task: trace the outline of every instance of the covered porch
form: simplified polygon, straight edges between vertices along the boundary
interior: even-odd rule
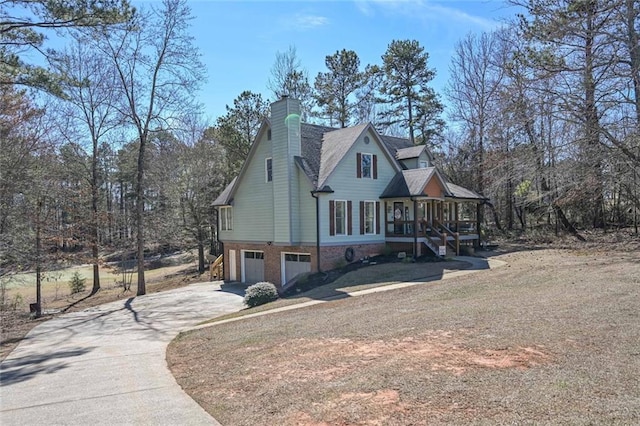
[[[479,219],[480,207],[486,198],[468,189],[446,182],[435,168],[404,170],[398,173],[386,188],[380,198],[384,200],[384,228],[386,241],[397,248],[402,248],[406,251],[410,251],[416,256],[420,256],[427,250],[441,256],[448,254],[459,255],[461,246],[479,246],[481,232]]]
[[[412,197],[408,199],[389,199],[384,201],[385,221],[384,226],[385,238],[388,243],[401,243],[413,245],[413,253],[417,256],[423,255],[426,248],[435,254],[440,256],[441,251],[440,247],[446,247],[446,252],[459,255],[461,246],[467,245],[476,247],[479,243],[480,233],[480,225],[477,219],[479,205],[477,201],[461,201],[423,197]]]

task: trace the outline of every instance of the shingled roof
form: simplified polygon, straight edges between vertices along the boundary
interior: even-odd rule
[[[455,184],[447,182],[447,185],[451,194],[454,198],[462,199],[483,200],[487,200],[487,198],[473,191]]]
[[[398,149],[396,152],[396,159],[401,160],[410,159],[419,157],[426,148],[426,145],[419,145],[417,146],[413,146],[405,148]]]
[[[299,167],[307,176],[316,188],[323,187],[331,173],[353,145],[362,132],[370,125],[363,124],[347,128],[335,128],[305,123],[301,123],[301,159],[296,161]],[[390,154],[394,156],[397,150],[406,148],[412,144],[406,139],[387,136],[379,136]]]
[[[427,184],[433,177],[437,177],[441,182],[445,189],[446,195],[450,195],[447,190],[447,185],[440,175],[435,167],[426,168],[403,170],[397,173],[385,189],[380,198],[406,198],[414,196],[424,196],[424,190]]]
[[[306,123],[301,123],[301,156],[294,158],[295,164],[309,179],[314,189],[322,188],[333,171],[360,136],[370,124],[363,124],[347,128],[336,128]],[[397,174],[387,188],[383,196],[393,193],[397,197],[419,195],[433,173],[437,173],[434,167],[425,169],[405,170]],[[392,160],[401,168],[398,160],[418,157],[427,148],[424,146],[414,146],[409,139],[383,135],[378,135]],[[235,178],[214,202],[214,206],[229,205],[232,199],[237,178]],[[471,195],[480,196],[461,187],[457,187],[461,198],[472,198]],[[263,128],[269,127],[270,122],[266,119]]]
[[[231,197],[233,188],[237,179],[237,177],[235,177],[230,183],[217,198],[213,203],[213,206],[222,206],[229,205],[232,199]]]

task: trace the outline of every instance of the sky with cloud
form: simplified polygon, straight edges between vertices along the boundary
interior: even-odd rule
[[[363,68],[367,64],[379,63],[389,43],[395,39],[417,39],[429,54],[429,65],[438,72],[432,86],[441,94],[449,77],[449,65],[456,42],[470,32],[477,33],[494,29],[517,12],[500,0],[389,0],[319,1],[233,1],[199,0],[189,2],[194,16],[191,30],[208,71],[208,80],[198,95],[205,108],[206,116],[212,120],[225,113],[225,105],[230,104],[244,89],[260,93],[267,98],[272,96],[266,87],[270,71],[278,51],[283,52],[294,45],[312,83],[318,72],[325,70],[324,61],[326,56],[344,48],[357,51]]]

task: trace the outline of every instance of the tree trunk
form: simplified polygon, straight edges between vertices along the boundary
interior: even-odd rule
[[[144,136],[140,138],[139,144],[140,143],[138,156],[137,167],[136,196],[136,220],[137,242],[137,275],[138,279],[137,284],[137,294],[138,296],[146,294],[146,289],[144,265],[144,217],[144,183],[143,185],[144,171],[145,138]]]
[[[484,204],[488,206],[491,211],[493,215],[496,227],[501,232],[503,228],[502,228],[499,217],[496,210],[494,206],[491,202],[487,201],[486,200]],[[479,209],[478,213],[479,213],[478,221],[481,222],[483,218],[482,209]]]
[[[552,204],[557,216],[565,228],[580,241],[586,241],[584,237],[581,236],[573,225],[569,222],[564,213],[562,209],[556,204]]]
[[[200,238],[198,241],[198,270],[199,274],[203,274],[205,271],[205,263],[204,246],[203,242]]]
[[[99,236],[98,213],[98,173],[97,169],[98,153],[98,148],[97,141],[94,137],[93,145],[92,166],[91,195],[92,201],[91,235],[92,256],[93,266],[93,286],[90,294],[93,295],[97,293],[100,289],[99,262],[99,253],[98,242]]]
[[[585,98],[585,127],[587,164],[590,164],[594,174],[594,178],[591,183],[594,187],[588,189],[592,196],[587,200],[592,204],[593,212],[593,228],[600,228],[604,226],[604,199],[602,183],[602,163],[599,150],[600,128],[595,96],[596,86],[594,76],[594,55],[593,50],[595,29],[594,31],[593,26],[595,15],[594,5],[589,3],[588,7],[587,26],[587,31],[585,41],[585,67],[584,76]]]
[[[42,305],[41,282],[41,222],[40,224],[41,217],[42,203],[40,200],[38,204],[36,222],[36,312],[35,314],[37,318],[42,317]]]

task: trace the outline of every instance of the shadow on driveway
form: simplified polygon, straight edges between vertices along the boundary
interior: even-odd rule
[[[29,355],[4,361],[0,366],[0,373],[1,377],[0,386],[4,387],[12,384],[28,380],[40,374],[50,374],[62,369],[66,368],[67,364],[63,360],[83,355],[94,349],[90,347],[88,348],[78,348],[41,354]],[[50,362],[53,360],[59,360],[61,361]]]

